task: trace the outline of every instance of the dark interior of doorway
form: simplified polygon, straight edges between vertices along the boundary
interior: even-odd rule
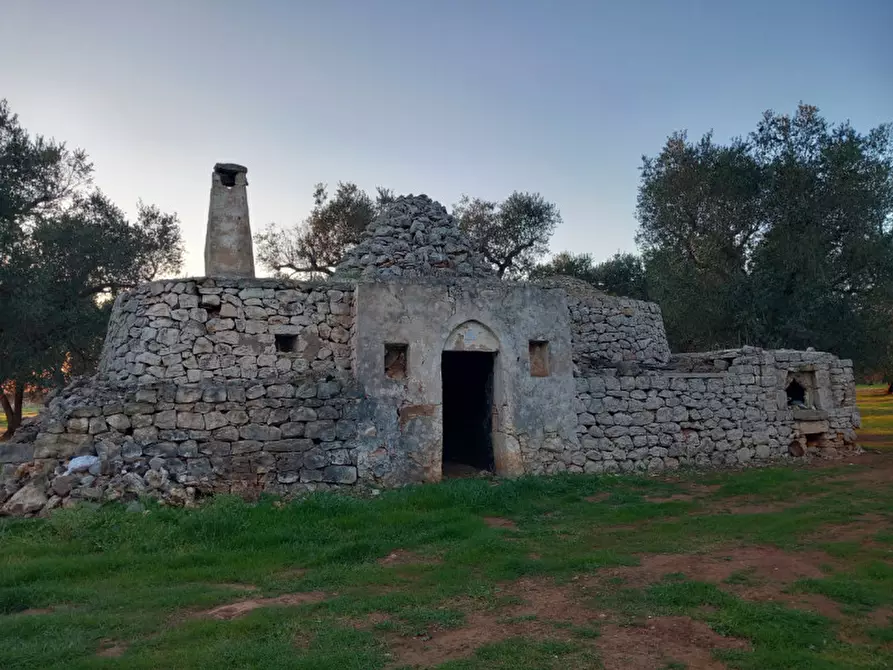
[[[493,380],[495,354],[488,352],[460,352],[443,352],[441,366],[443,389],[443,473],[445,477],[471,475],[483,470],[493,472],[494,464],[492,440]]]

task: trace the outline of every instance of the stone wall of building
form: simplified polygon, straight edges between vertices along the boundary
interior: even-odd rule
[[[659,306],[655,303],[607,295],[595,289],[588,283],[569,277],[562,276],[540,281],[540,285],[563,289],[567,295],[573,343],[574,364],[577,371],[595,369],[625,361],[632,361],[647,365],[665,365],[670,359],[670,352]]]
[[[851,362],[823,352],[771,351],[745,347],[741,349],[675,356],[664,369],[651,369],[632,364],[581,371],[576,378],[579,447],[557,452],[540,451],[526,455],[538,472],[585,472],[658,471],[682,467],[730,466],[803,456],[834,457],[840,449],[857,449],[855,429],[860,424]],[[790,406],[786,389],[793,376],[804,375],[814,380],[814,396],[805,407]]]
[[[528,470],[524,453],[562,449],[575,442],[574,385],[569,317],[564,291],[521,283],[465,280],[446,282],[430,279],[410,282],[371,282],[358,284],[355,298],[356,318],[356,363],[352,372],[366,395],[378,399],[376,406],[379,444],[372,452],[385,482],[438,481],[441,475],[444,434],[444,354],[462,352],[490,356],[493,376],[491,420],[494,469],[498,475],[517,476]],[[385,344],[405,347],[405,367],[398,376],[386,371]],[[539,344],[542,357],[537,368],[536,349]]]
[[[154,283],[118,298],[99,375],[69,386],[0,450],[0,513],[30,514],[81,501],[133,499],[147,494],[180,505],[212,492],[293,494],[334,487],[376,487],[439,480],[443,437],[441,357],[445,352],[483,352],[493,356],[493,449],[496,473],[511,476],[523,473],[657,471],[687,467],[735,466],[810,456],[833,457],[841,450],[857,449],[855,429],[859,424],[851,362],[817,351],[768,351],[752,348],[669,356],[656,306],[555,287],[495,282],[429,281],[360,283],[355,285],[282,283],[269,280],[189,280]],[[388,366],[388,346],[403,347],[405,367],[398,376]],[[73,472],[68,470],[78,455],[90,457]]]
[[[204,381],[273,379],[286,375],[311,371],[326,373],[351,368],[350,340],[353,321],[351,314],[354,287],[350,284],[304,283],[270,280],[206,278],[189,280],[151,282],[119,296],[113,310],[99,368],[100,378],[123,384],[149,384],[164,380],[180,385]]]
[[[28,440],[28,428],[0,454],[0,503],[8,514],[17,512],[14,496],[25,479],[40,489],[45,509],[80,500],[105,500],[149,495],[174,502],[187,502],[198,493],[229,492],[252,496],[262,491],[284,494],[355,484],[364,474],[361,436],[375,435],[375,426],[365,417],[364,399],[348,375],[309,372],[272,379],[205,382],[195,385],[157,384],[128,386],[91,381],[74,385],[51,401],[42,416],[37,434]],[[86,471],[67,474],[65,464],[77,456],[96,456]]]
[[[663,327],[661,312],[657,304],[636,300],[606,296],[593,296],[589,297],[569,296],[575,364],[583,370],[610,363],[633,361],[644,364],[658,365],[666,363],[671,356]]]

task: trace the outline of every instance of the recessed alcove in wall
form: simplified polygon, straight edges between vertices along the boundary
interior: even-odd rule
[[[408,344],[404,343],[385,343],[384,360],[384,367],[385,375],[391,379],[405,379],[408,372]]]
[[[787,402],[788,406],[805,406],[806,402],[806,389],[796,380],[792,380],[786,387]]]
[[[795,409],[824,409],[821,405],[817,385],[816,374],[812,369],[788,371],[785,383],[785,392],[787,399],[787,407]]]
[[[549,377],[549,345],[548,341],[540,340],[530,340],[529,346],[530,375],[534,377]]]
[[[297,349],[297,335],[289,334],[275,334],[275,343],[276,351],[282,353],[294,353]]]

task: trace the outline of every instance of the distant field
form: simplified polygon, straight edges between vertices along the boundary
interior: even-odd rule
[[[23,410],[23,418],[36,415],[38,413],[40,406],[38,405],[34,405],[26,404]],[[0,434],[6,429],[7,425],[5,414],[0,409]]]
[[[886,393],[887,385],[857,386],[857,401],[862,417],[862,428],[858,432],[860,443],[862,447],[893,450],[893,396]]]

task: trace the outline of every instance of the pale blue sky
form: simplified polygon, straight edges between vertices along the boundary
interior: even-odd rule
[[[792,111],[800,100],[818,105],[830,120],[850,119],[862,131],[893,118],[893,0],[803,1],[692,1],[463,0],[175,1],[0,0],[0,91],[27,128],[87,149],[96,166],[96,183],[130,213],[139,197],[180,214],[187,246],[187,274],[200,274],[211,167],[219,160],[247,164],[253,230],[269,222],[292,223],[308,214],[313,183],[352,180],[368,190],[382,184],[402,193],[425,193],[449,206],[465,193],[498,200],[515,189],[537,191],[560,206],[565,222],[552,239],[552,250],[590,251],[597,259],[634,247],[634,211],[641,155],[657,153],[669,132],[687,128],[695,137],[712,128],[720,140],[752,130],[763,110]]]

